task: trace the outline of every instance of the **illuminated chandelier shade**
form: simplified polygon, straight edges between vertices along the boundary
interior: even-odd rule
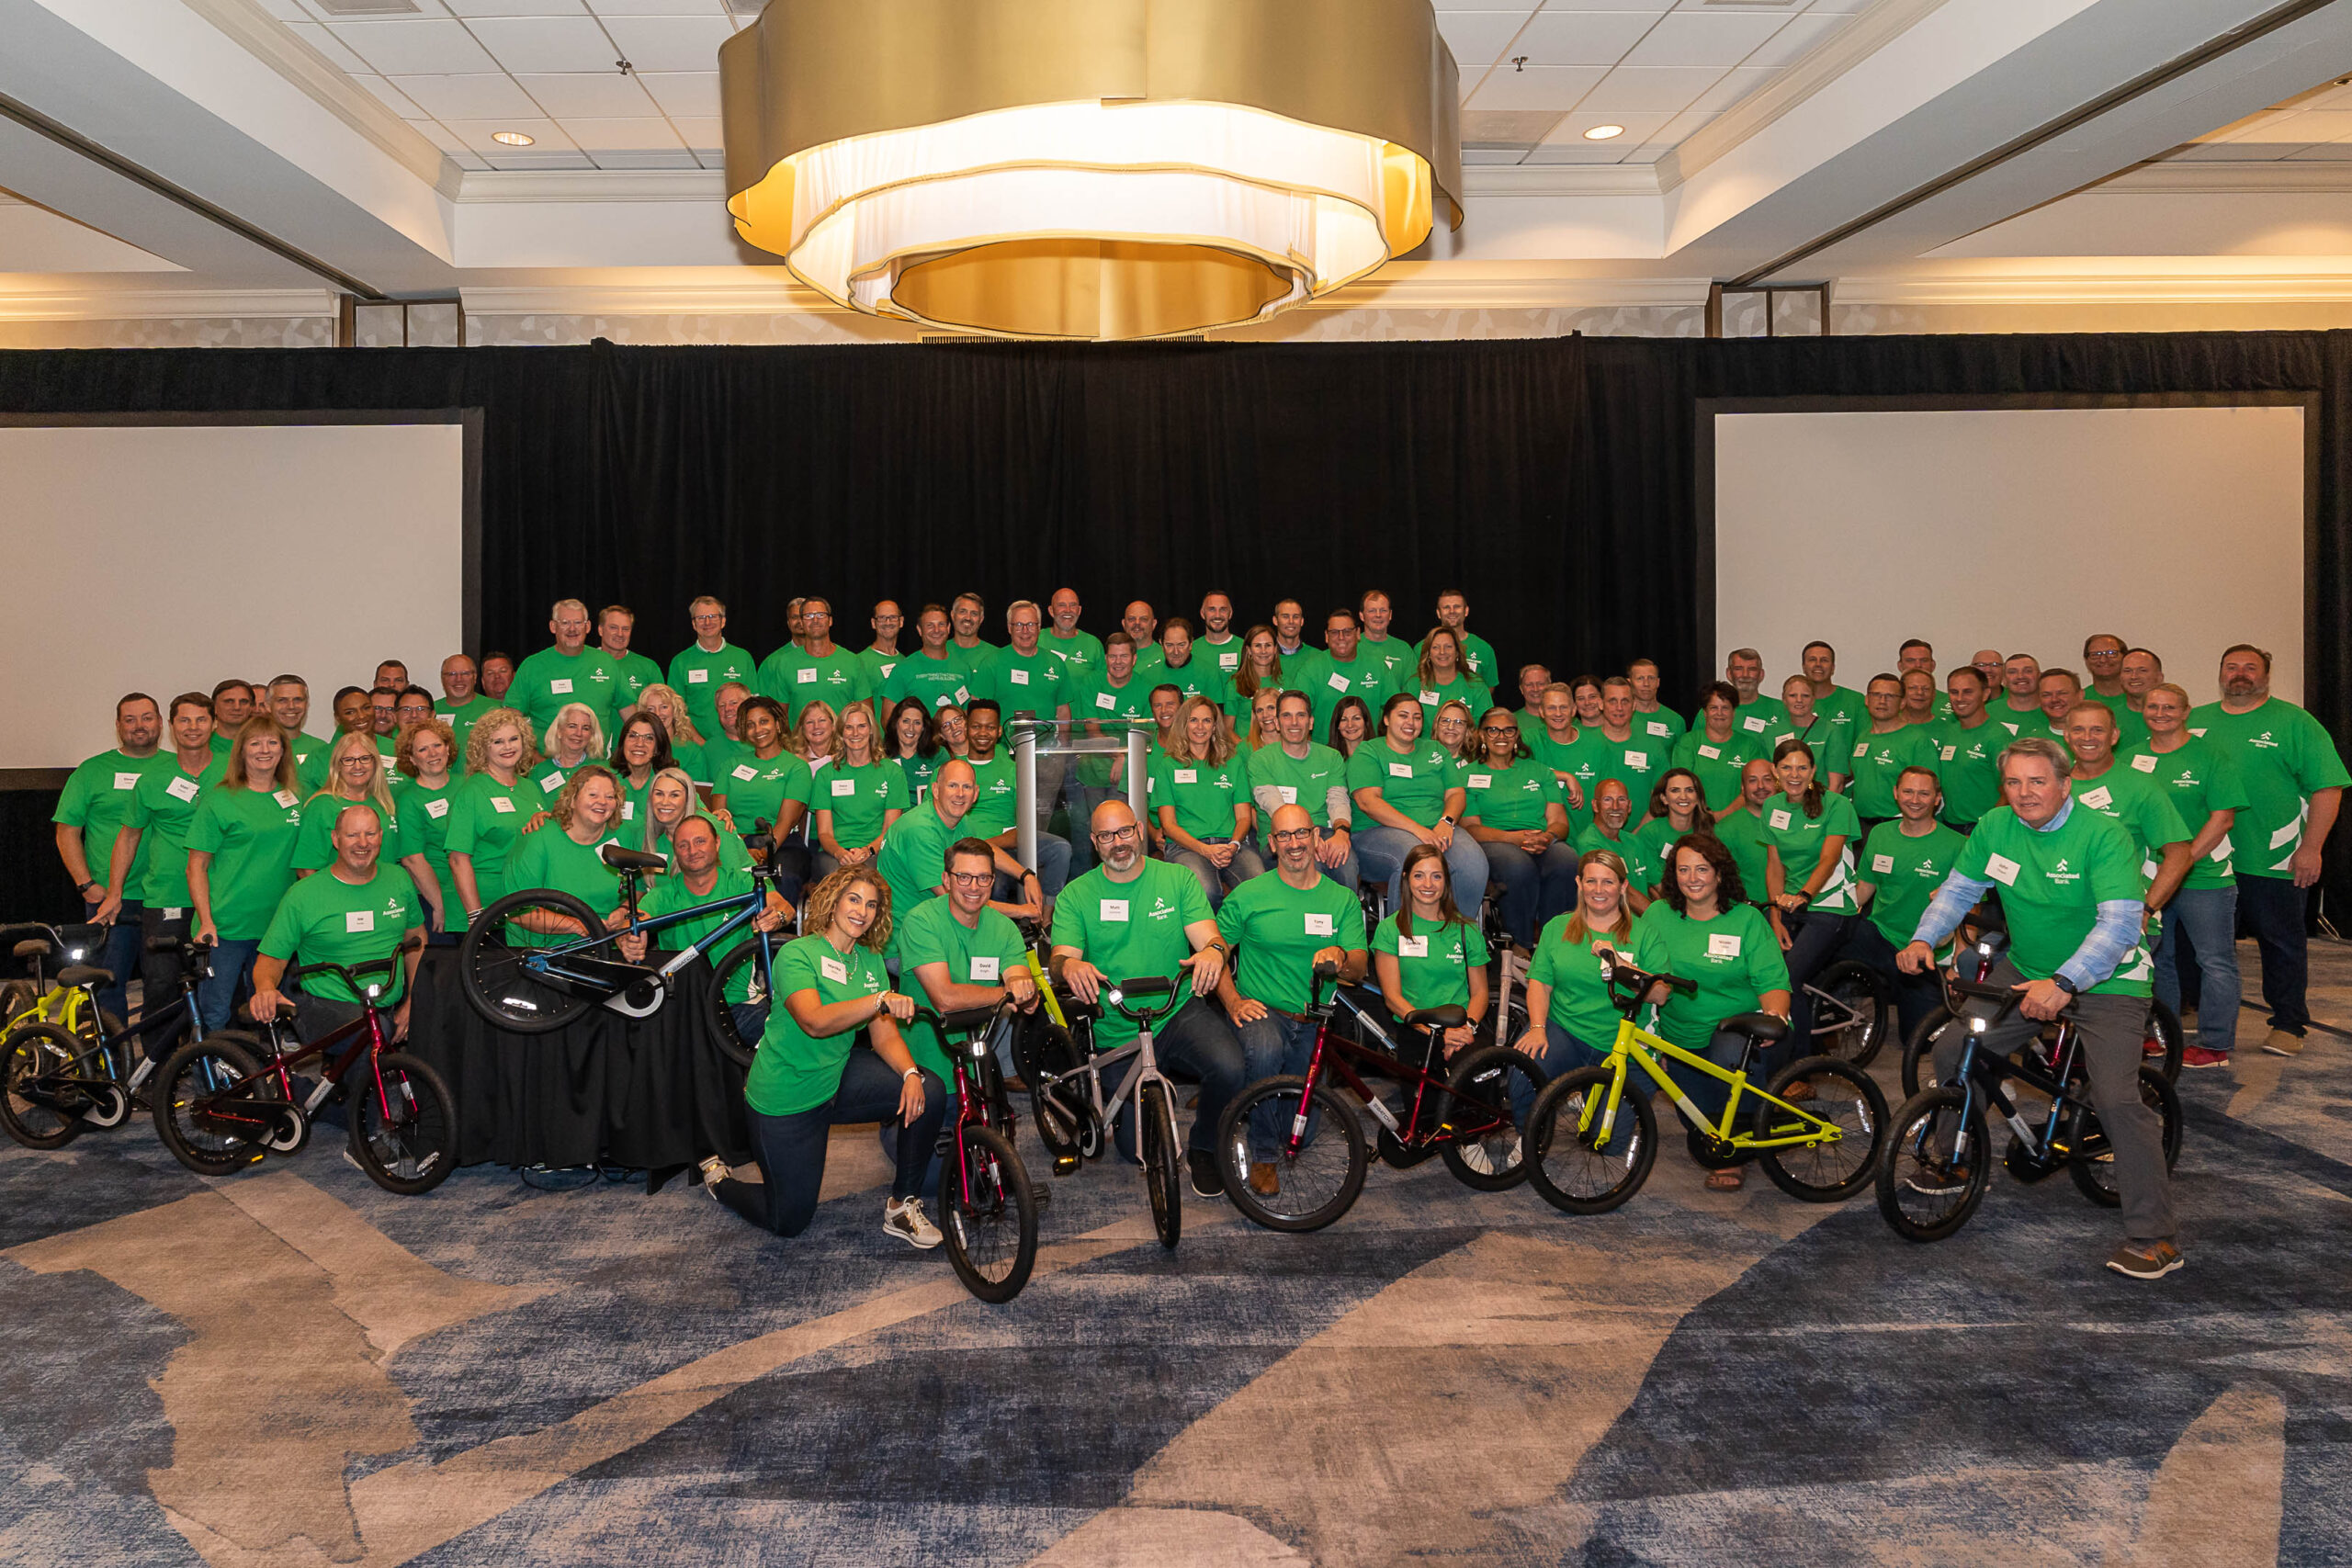
[[[1459,223],[1455,69],[1425,0],[772,0],[761,18],[720,50],[730,212],[745,242],[780,254],[798,278],[843,307],[933,328],[1011,337],[1109,340],[1185,334],[1261,319],[1345,285],[1423,243],[1440,214]]]

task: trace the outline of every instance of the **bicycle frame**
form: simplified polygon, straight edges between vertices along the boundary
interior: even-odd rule
[[[294,1105],[306,1119],[312,1118],[365,1053],[373,1069],[391,1045],[375,987],[358,985],[354,974],[401,963],[400,953],[350,971],[335,965],[302,966],[288,973],[291,979],[311,973],[336,973],[363,998],[361,1016],[289,1054],[284,1046],[285,1021],[272,1019],[262,1023],[270,1054],[254,1075],[232,1081],[206,1097],[195,1109],[207,1118],[260,1130],[254,1136],[263,1139],[284,1108]],[[293,1070],[314,1058],[322,1060],[321,1081],[305,1101],[295,1100]],[[379,1068],[370,1074],[379,1109],[390,1118],[390,1100]],[[242,1092],[275,1081],[277,1098],[261,1098]],[[327,1061],[331,1052],[349,1042],[338,1059]]]
[[[1962,1136],[1980,1096],[1987,1109],[1997,1110],[2001,1120],[2037,1160],[2048,1158],[2064,1112],[2070,1105],[2089,1103],[2073,1093],[2079,1049],[2072,1018],[2061,1018],[2048,1074],[2031,1066],[2031,1053],[2025,1053],[2025,1062],[2012,1062],[2005,1055],[1982,1049],[1983,1030],[1969,1030],[1956,1074],[1963,1097],[1957,1122]],[[2013,1078],[2052,1099],[2049,1117],[2039,1129],[2028,1123],[2004,1089],[2007,1081]]]
[[[1285,1141],[1285,1155],[1295,1158],[1305,1141],[1313,1093],[1327,1069],[1349,1089],[1392,1136],[1409,1145],[1420,1139],[1421,1114],[1431,1089],[1451,1095],[1454,1100],[1508,1123],[1515,1122],[1513,1111],[1454,1091],[1440,1075],[1405,1064],[1395,1042],[1362,1005],[1336,986],[1330,1000],[1317,1011],[1317,1029],[1314,1048],[1305,1072],[1298,1110]],[[1413,1082],[1413,1101],[1402,1122],[1379,1096],[1369,1089],[1348,1059],[1351,1055],[1402,1071]],[[1330,1028],[1335,1011],[1344,1004],[1359,1025],[1381,1042],[1385,1053],[1340,1036]]]
[[[625,905],[631,919],[625,928],[591,934],[556,946],[524,950],[521,966],[537,979],[597,993],[605,1005],[631,1017],[647,1016],[660,1006],[661,991],[643,1003],[629,1002],[624,993],[648,979],[666,984],[693,959],[721,945],[725,939],[757,917],[765,907],[768,874],[763,868],[754,870],[752,890],[668,914],[645,917],[638,909],[638,877],[634,872],[623,874]],[[624,936],[650,934],[687,921],[706,918],[723,908],[734,911],[721,924],[656,967],[607,956],[588,957],[594,951],[610,947]],[[764,948],[771,933],[758,932]],[[773,947],[765,954],[773,961]]]
[[[960,1191],[971,1190],[970,1172],[967,1165],[961,1133],[974,1123],[1000,1133],[1017,1145],[1017,1118],[1005,1095],[997,1056],[1001,1036],[1011,1028],[1015,1012],[1010,1005],[1001,1005],[995,1017],[981,1029],[967,1032],[958,1043],[964,1048],[949,1050],[959,1109],[954,1124],[945,1130],[956,1152]],[[975,1038],[982,1044],[978,1051],[970,1048]]]
[[[1622,1019],[1607,1060],[1611,1071],[1611,1088],[1599,1112],[1602,1118],[1600,1135],[1592,1146],[1605,1147],[1613,1129],[1620,1101],[1635,1064],[1670,1098],[1690,1125],[1705,1129],[1719,1143],[1746,1149],[1804,1146],[1843,1140],[1843,1132],[1834,1124],[1748,1083],[1745,1066],[1732,1071],[1641,1028],[1628,1017]],[[1657,1059],[1661,1055],[1729,1084],[1730,1090],[1720,1123],[1704,1117]],[[1743,1094],[1749,1094],[1811,1126],[1812,1130],[1770,1137],[1733,1132]],[[1597,1109],[1589,1103],[1579,1122],[1579,1132],[1589,1130]]]

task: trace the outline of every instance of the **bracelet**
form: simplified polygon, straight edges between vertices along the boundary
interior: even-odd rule
[[[919,1066],[910,1066],[902,1073],[902,1081],[918,1077],[922,1070]]]

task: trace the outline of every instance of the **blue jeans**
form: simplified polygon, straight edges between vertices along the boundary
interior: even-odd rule
[[[2243,987],[2234,948],[2238,888],[2179,889],[2162,913],[2162,934],[2154,954],[2154,998],[2177,1015],[2182,1002],[2177,964],[2184,949],[2199,971],[2201,981],[2198,1045],[2223,1055],[2233,1050]]]
[[[210,976],[200,984],[197,998],[198,1010],[208,1032],[227,1027],[236,1000],[250,990],[249,980],[258,951],[260,939],[221,939],[212,950]]]
[[[1386,884],[1391,910],[1403,906],[1402,866],[1404,859],[1420,840],[1403,829],[1369,823],[1354,833],[1355,848],[1364,880]],[[1489,865],[1484,849],[1466,833],[1455,831],[1445,852],[1454,901],[1465,918],[1476,923],[1483,903]]]
[[[1256,852],[1248,845],[1226,837],[1201,840],[1207,845],[1236,844],[1236,852],[1230,863],[1221,869],[1206,857],[1181,847],[1170,847],[1166,853],[1169,862],[1192,872],[1198,878],[1212,909],[1221,907],[1224,895],[1249,880],[1264,873],[1266,866]]]
[[[137,901],[125,899],[113,924],[109,926],[96,963],[115,976],[113,985],[100,991],[98,999],[101,1009],[119,1019],[128,1019],[127,986],[130,979],[141,972],[143,908]],[[94,918],[98,905],[85,903],[85,922]]]
[[[1220,1008],[1193,997],[1154,1031],[1154,1051],[1163,1074],[1179,1067],[1199,1081],[1199,1105],[1186,1145],[1191,1153],[1208,1153],[1214,1150],[1216,1128],[1227,1106],[1251,1079],[1242,1042]],[[1136,1160],[1136,1103],[1132,1096],[1121,1106],[1114,1135],[1122,1156]],[[1135,1057],[1112,1066],[1102,1075],[1103,1098],[1106,1103],[1134,1068]]]
[[[1765,1051],[1762,1075],[1768,1077],[1788,1062],[1811,1054],[1813,1020],[1810,999],[1804,987],[1840,953],[1856,916],[1808,908],[1800,917],[1783,917],[1791,935],[1791,945],[1784,955],[1792,984],[1792,1004],[1789,1033],[1781,1043]]]
[[[853,1049],[847,1060],[833,1100],[781,1117],[748,1111],[763,1183],[748,1183],[729,1178],[716,1184],[716,1197],[746,1220],[780,1236],[797,1236],[813,1218],[823,1179],[831,1126],[894,1119],[901,1094],[900,1076],[870,1049]],[[946,1094],[939,1079],[926,1069],[920,1075],[926,1100],[922,1113],[899,1137],[891,1197],[901,1200],[920,1195],[946,1107]]]
[[[1663,1061],[1669,1076],[1699,1111],[1717,1126],[1729,1099],[1729,1085],[1671,1058]],[[1712,1035],[1704,1050],[1697,1053],[1727,1071],[1736,1071],[1748,1043],[1748,1036],[1719,1028]],[[1759,1082],[1766,1075],[1758,1070],[1756,1062],[1750,1062],[1750,1082]]]
[[[1069,840],[1041,830],[1036,837],[1037,863],[1035,867],[1042,892],[1047,898],[1057,896],[1069,880],[1072,857],[1072,847]],[[999,901],[1018,901],[1020,886],[1009,875],[999,873],[991,897]]]
[[[2276,1029],[2301,1037],[2311,1022],[2307,1001],[2308,957],[2306,922],[2310,893],[2287,878],[2254,875],[2236,874],[2237,911],[2248,934],[2256,940],[2260,953],[2262,993]],[[2211,1005],[2200,999],[2199,1011],[2200,1033]]]
[[[1254,1084],[1273,1076],[1303,1076],[1311,1057],[1317,1027],[1314,1019],[1294,1020],[1280,1013],[1272,1012],[1241,1027],[1238,1033],[1246,1061],[1245,1084]],[[1287,1131],[1277,1108],[1270,1104],[1260,1107],[1252,1117],[1250,1130],[1252,1161],[1272,1161],[1279,1145]],[[1306,1137],[1311,1142],[1317,1129],[1311,1120]]]
[[[1609,1058],[1608,1048],[1595,1046],[1575,1036],[1556,1021],[1544,1021],[1545,1049],[1536,1064],[1547,1082],[1582,1067],[1603,1065]],[[1538,1090],[1525,1078],[1514,1075],[1510,1081],[1513,1113],[1523,1129]],[[1627,1093],[1649,1091],[1645,1078],[1637,1073],[1628,1079]]]
[[[1537,935],[1547,921],[1575,907],[1579,857],[1568,845],[1555,841],[1539,856],[1529,854],[1511,842],[1480,842],[1487,864],[1487,880],[1503,885],[1498,908],[1503,922],[1515,942],[1532,951]],[[1463,903],[1457,889],[1456,903]]]

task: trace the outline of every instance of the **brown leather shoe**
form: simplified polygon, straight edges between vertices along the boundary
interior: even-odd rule
[[[1280,1181],[1277,1166],[1271,1162],[1252,1162],[1249,1178],[1249,1185],[1252,1192],[1261,1197],[1273,1197],[1280,1193]]]
[[[2272,1055],[2290,1057],[2301,1055],[2306,1043],[2303,1037],[2274,1027],[2268,1032],[2262,1043],[2262,1050]]]
[[[1792,1104],[1811,1100],[1815,1097],[1815,1091],[1808,1080],[1795,1080],[1781,1091],[1778,1098]]]

